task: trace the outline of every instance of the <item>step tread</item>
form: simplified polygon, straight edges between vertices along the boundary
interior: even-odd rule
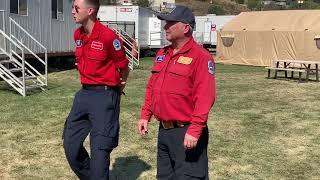
[[[9,59],[5,60],[1,60],[0,63],[3,64],[10,63],[14,63],[14,61]]]
[[[8,70],[11,72],[21,72],[22,70],[22,68],[12,68]]]
[[[38,77],[34,76],[25,76],[25,80],[37,79],[36,78]],[[19,81],[20,79],[22,82],[23,77],[19,77]]]

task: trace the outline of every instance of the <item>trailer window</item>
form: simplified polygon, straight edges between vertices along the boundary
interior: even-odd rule
[[[63,0],[52,0],[52,19],[63,20]]]
[[[27,13],[28,11],[27,0],[10,0],[10,13],[12,13],[22,15],[26,15],[29,13]]]

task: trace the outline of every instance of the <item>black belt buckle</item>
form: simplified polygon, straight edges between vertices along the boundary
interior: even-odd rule
[[[175,121],[160,121],[161,126],[165,129],[180,128],[184,127],[189,124],[189,122]]]
[[[112,87],[105,85],[93,85],[83,84],[82,87],[83,89],[90,90],[107,90],[114,89]]]

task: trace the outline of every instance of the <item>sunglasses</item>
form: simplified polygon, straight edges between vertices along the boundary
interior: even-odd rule
[[[76,13],[79,13],[79,9],[85,9],[94,8],[92,7],[80,8],[80,7],[76,5],[72,5],[72,9],[75,9]]]
[[[72,5],[72,9],[75,9],[76,13],[80,12],[79,11],[79,9],[81,8],[76,5]]]

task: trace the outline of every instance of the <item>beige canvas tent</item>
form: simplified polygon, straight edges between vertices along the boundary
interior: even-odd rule
[[[280,59],[306,60],[315,61],[320,61],[320,49],[317,48],[315,38],[320,37],[320,10],[288,10],[284,11],[267,11],[243,12],[228,23],[218,32],[217,56],[216,58],[218,62],[234,64],[254,65],[259,66],[270,66],[273,60]]]

